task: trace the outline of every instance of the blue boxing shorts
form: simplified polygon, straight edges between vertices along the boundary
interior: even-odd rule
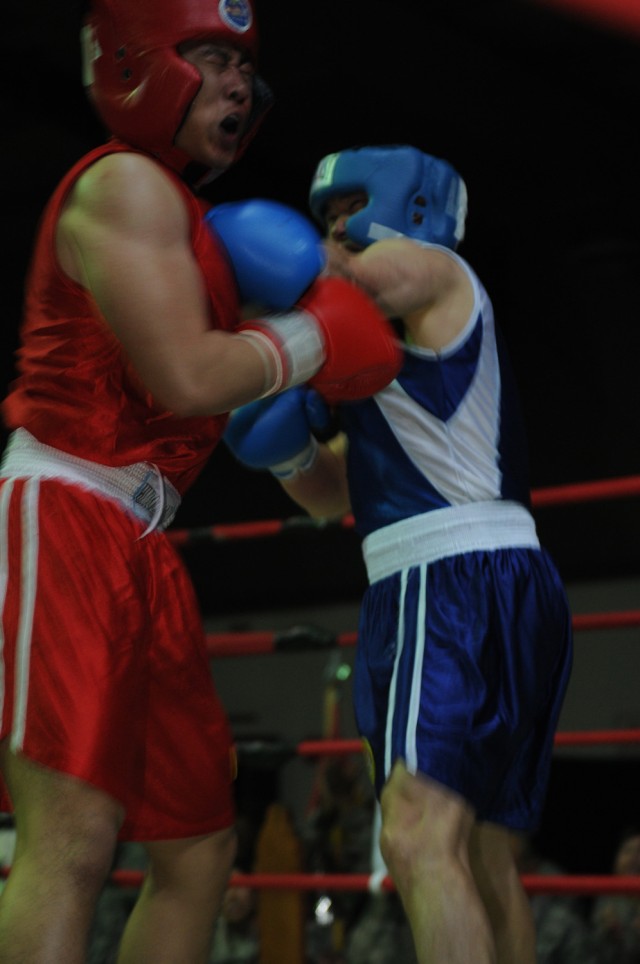
[[[572,654],[571,618],[566,596],[554,563],[537,542],[533,521],[525,508],[497,503],[484,521],[478,507],[463,507],[461,526],[449,524],[460,514],[457,508],[439,510],[389,526],[366,538],[364,548],[370,580],[361,608],[354,686],[355,715],[360,734],[369,744],[378,795],[397,759],[402,759],[410,772],[421,773],[455,791],[471,804],[478,818],[529,833],[537,827],[547,790],[554,736],[571,670]],[[444,515],[445,525],[435,532],[436,517]]]

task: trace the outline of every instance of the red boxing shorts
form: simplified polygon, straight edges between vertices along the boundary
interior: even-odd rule
[[[0,606],[2,613],[0,648],[0,739],[9,738],[11,749],[42,765],[89,782],[121,802],[126,815],[119,837],[128,840],[163,840],[202,835],[230,826],[234,821],[233,788],[235,761],[228,723],[214,689],[197,600],[186,569],[165,535],[155,531],[140,539],[145,525],[123,510],[118,503],[65,481],[22,478],[0,481]],[[5,795],[3,810],[11,807]]]

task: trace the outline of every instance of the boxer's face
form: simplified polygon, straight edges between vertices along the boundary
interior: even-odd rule
[[[246,53],[227,44],[212,40],[206,41],[188,41],[179,48],[180,54],[199,71],[202,77],[202,84],[176,137],[175,143],[194,160],[208,167],[221,172],[227,169],[234,159],[241,139],[247,127],[252,104],[252,84],[254,68]]]
[[[326,214],[327,236],[331,241],[339,244],[351,251],[358,251],[363,249],[348,238],[346,227],[348,218],[364,208],[369,200],[366,192],[358,191],[350,194],[333,198],[327,203]]]

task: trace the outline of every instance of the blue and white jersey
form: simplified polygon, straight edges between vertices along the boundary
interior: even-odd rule
[[[441,247],[463,267],[473,285],[474,303],[467,325],[452,343],[438,351],[406,345],[404,363],[398,377],[375,397],[340,406],[342,425],[348,436],[348,471],[352,508],[359,534],[363,537],[377,529],[432,510],[478,502],[508,500],[530,505],[526,441],[517,392],[502,340],[495,327],[493,307],[485,289],[469,265],[455,253]]]

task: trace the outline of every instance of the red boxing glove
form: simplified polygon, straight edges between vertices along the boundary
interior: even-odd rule
[[[376,393],[392,381],[399,371],[402,363],[402,351],[393,327],[372,300],[357,285],[340,278],[317,278],[291,312],[245,323],[237,329],[239,334],[250,339],[265,358],[265,367],[271,368],[266,358],[271,357],[275,373],[263,394],[270,395],[297,384],[308,382],[327,401],[331,403],[361,399]]]
[[[373,300],[355,284],[337,277],[317,279],[297,304],[313,315],[322,332],[325,345],[325,361],[308,383],[329,403],[361,399],[373,395],[392,381],[399,372],[404,357],[395,331]]]

